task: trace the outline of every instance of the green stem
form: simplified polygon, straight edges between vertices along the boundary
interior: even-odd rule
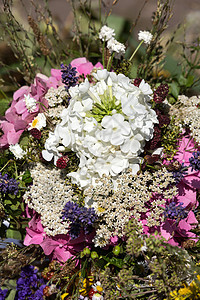
[[[103,67],[105,70],[105,41],[104,39],[103,43],[102,56]]]
[[[6,98],[4,99],[9,99],[8,96],[4,93],[2,89],[0,89],[0,93]]]
[[[5,169],[5,168],[10,162],[14,162],[13,161],[11,158],[10,160],[8,160],[6,164],[5,164],[2,168],[1,170],[0,168],[0,172],[4,170],[2,169]]]
[[[115,53],[113,52],[111,56],[109,58],[107,65],[107,71],[109,71],[111,67],[114,56]]]
[[[129,61],[131,61],[140,47],[144,41],[145,40],[142,40],[135,50],[132,55],[129,59]]]

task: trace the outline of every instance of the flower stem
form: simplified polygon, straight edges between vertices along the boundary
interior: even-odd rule
[[[103,67],[105,70],[105,41],[104,39],[103,43],[102,56]]]
[[[135,50],[132,55],[129,59],[129,61],[132,61],[133,58],[140,47],[144,41],[145,40],[142,40]]]
[[[2,169],[6,169],[5,168],[10,162],[14,162],[13,161],[11,158],[10,160],[8,160],[6,164],[0,169],[0,172],[4,170]]]
[[[111,67],[113,58],[114,58],[114,53],[115,55],[114,51],[111,56],[109,58],[107,65],[107,71],[109,71]]]

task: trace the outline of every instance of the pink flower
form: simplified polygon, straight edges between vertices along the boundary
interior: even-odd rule
[[[89,75],[87,74],[91,74],[91,72],[93,69],[94,68],[99,68],[103,69],[103,65],[102,64],[98,62],[95,66],[84,57],[80,57],[82,58],[79,58],[72,60],[71,65],[77,69],[78,75],[80,75],[84,74],[84,76]]]
[[[29,223],[29,228],[26,228],[26,235],[24,241],[24,245],[28,246],[29,245],[34,244],[38,244],[40,245],[43,241],[46,235],[45,231],[44,233],[44,228],[41,223],[40,217],[37,217],[37,216],[36,212],[33,217]]]
[[[167,219],[162,225],[160,229],[160,231],[163,237],[167,240],[169,244],[176,246],[180,246],[183,241],[187,238],[193,238],[193,240],[196,240],[196,235],[190,231],[198,224],[198,223],[193,212],[191,210],[188,214],[187,218],[184,219],[179,222],[178,225],[172,220]]]
[[[35,78],[34,82],[30,87],[24,86],[19,89],[14,93],[12,102],[10,108],[6,111],[4,120],[0,120],[0,127],[4,134],[0,138],[0,147],[8,147],[9,145],[18,143],[22,133],[38,114],[44,112],[48,106],[48,102],[44,97],[50,87],[56,88],[62,84],[61,79],[61,71],[56,69],[51,69],[51,77],[48,77],[42,74],[37,74]],[[25,100],[25,95],[30,97],[34,99],[36,103],[33,111],[28,110]]]
[[[65,262],[66,261],[71,257],[82,250],[87,246],[92,243],[92,240],[94,236],[94,233],[90,234],[91,235],[86,236],[82,233],[77,239],[71,240],[69,235],[68,234],[62,235],[58,235],[54,237],[46,237],[44,241],[40,244],[45,254],[48,255],[52,254],[53,255],[53,259],[57,259],[61,262]]]

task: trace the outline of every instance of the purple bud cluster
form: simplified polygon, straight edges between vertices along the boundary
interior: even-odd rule
[[[79,235],[82,228],[85,234],[89,234],[92,230],[93,229],[93,225],[97,220],[97,216],[95,212],[94,208],[91,208],[81,207],[76,203],[70,201],[68,202],[67,202],[63,210],[62,215],[62,219],[64,220],[68,219],[71,223],[69,233],[70,237],[73,239],[77,238]]]
[[[46,286],[44,282],[43,278],[39,278],[37,274],[38,270],[33,266],[32,265],[28,265],[24,267],[23,266],[21,273],[20,272],[20,277],[17,281],[17,286],[16,290],[17,290],[16,300],[23,300],[27,299],[36,300],[42,300],[43,298],[43,290]]]
[[[175,220],[177,224],[180,220],[181,220],[186,218],[188,214],[188,210],[187,212],[184,206],[183,208],[183,204],[181,201],[178,205],[175,201],[173,201],[166,206],[164,213],[164,217],[172,220]]]
[[[197,171],[200,170],[200,151],[196,151],[198,152],[194,152],[192,153],[193,157],[189,158],[190,166],[192,168],[192,172],[193,170]]]
[[[185,165],[184,167],[184,163],[182,163],[179,168],[178,170],[173,171],[173,176],[176,182],[176,184],[180,183],[181,181],[184,177],[184,176],[188,175],[187,170],[188,169]]]
[[[15,196],[18,192],[18,187],[19,183],[13,178],[10,178],[9,180],[8,174],[4,174],[3,176],[0,172],[0,192],[5,194],[8,193],[15,194]]]
[[[78,77],[76,75],[77,72],[75,67],[72,67],[70,63],[67,67],[67,65],[61,64],[62,80],[62,81],[65,85],[67,91],[70,87],[74,87],[77,83],[78,81]]]

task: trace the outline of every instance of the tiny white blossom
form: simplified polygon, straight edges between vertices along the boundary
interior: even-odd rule
[[[153,36],[149,31],[140,31],[138,34],[138,39],[140,40],[144,40],[145,45],[146,44],[150,44],[151,40],[152,40]]]
[[[99,38],[104,41],[108,41],[109,40],[114,36],[115,36],[114,29],[111,28],[105,25],[101,28],[99,35]]]
[[[26,154],[26,152],[22,149],[18,143],[14,145],[10,145],[9,148],[9,150],[13,153],[16,158],[19,159],[23,158]]]
[[[107,47],[110,53],[113,54],[111,53],[115,52],[115,56],[116,58],[120,58],[125,52],[125,45],[124,45],[116,40],[117,39],[111,38],[108,42]]]
[[[40,130],[44,127],[46,126],[46,118],[44,114],[45,113],[39,113],[34,119],[30,124],[29,122],[30,127],[27,129],[30,130],[34,128],[35,128],[39,130]]]
[[[25,103],[26,107],[29,112],[33,112],[35,111],[37,107],[36,106],[36,100],[30,96],[30,94],[26,95],[24,95],[24,100],[23,100]]]

